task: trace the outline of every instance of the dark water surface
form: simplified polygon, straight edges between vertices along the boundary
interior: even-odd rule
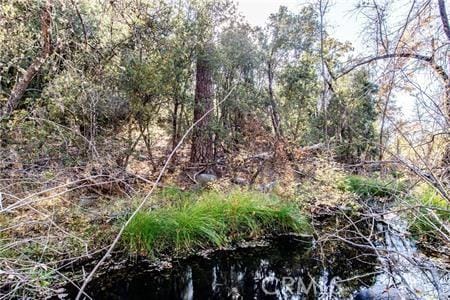
[[[438,265],[420,252],[407,233],[406,223],[394,214],[383,214],[381,219],[376,221],[371,228],[370,241],[366,232],[358,237],[354,235],[332,236],[325,239],[329,242],[317,244],[292,236],[283,236],[271,239],[265,246],[260,246],[217,251],[204,256],[199,255],[172,262],[172,267],[161,270],[156,270],[145,263],[135,263],[130,266],[107,272],[90,283],[86,292],[94,299],[268,299],[353,299],[357,300],[450,299],[450,271]],[[70,298],[77,294],[73,288],[69,288]]]
[[[374,257],[363,253],[352,252],[350,248],[337,248],[335,253],[330,253],[326,259],[326,265],[309,250],[311,245],[292,237],[280,237],[270,242],[269,246],[245,248],[235,250],[217,251],[205,257],[194,257],[174,263],[172,268],[161,271],[144,271],[141,266],[130,267],[108,273],[92,282],[86,292],[95,299],[316,299],[320,298],[325,299],[331,295],[339,298],[348,296],[353,291],[363,284],[370,285],[373,276],[364,276],[360,280],[341,283],[337,283],[337,278],[347,278],[373,272],[375,268]]]

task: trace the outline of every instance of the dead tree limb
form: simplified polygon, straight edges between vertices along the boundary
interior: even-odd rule
[[[435,72],[445,81],[449,81],[449,77],[444,68],[440,66],[434,61],[433,57],[419,54],[415,53],[405,52],[398,53],[390,53],[378,56],[366,58],[359,62],[340,72],[341,73],[333,77],[335,80],[349,73],[359,67],[370,63],[375,61],[388,59],[391,58],[411,58],[420,61],[425,62],[430,65]]]
[[[13,87],[7,102],[4,108],[0,110],[0,118],[10,115],[17,107],[26,90],[34,77],[37,75],[47,59],[53,51],[51,34],[52,20],[51,12],[52,10],[52,0],[47,0],[45,5],[42,7],[41,16],[41,28],[42,48],[40,52],[22,76],[18,80]]]

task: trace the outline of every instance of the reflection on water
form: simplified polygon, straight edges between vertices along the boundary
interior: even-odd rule
[[[448,271],[439,269],[418,252],[413,242],[404,237],[405,224],[395,217],[377,224],[378,240],[375,244],[376,251],[371,251],[364,247],[356,249],[335,241],[322,259],[318,259],[321,247],[312,247],[310,243],[291,237],[280,237],[270,242],[268,246],[215,252],[207,257],[198,256],[173,263],[173,267],[162,271],[149,270],[148,266],[142,263],[108,273],[91,282],[87,291],[94,299],[279,299],[353,299],[357,300],[382,299],[447,299],[450,291],[450,280]]]
[[[174,267],[161,271],[149,270],[148,266],[142,263],[108,273],[91,282],[87,291],[94,299],[260,299],[351,299],[359,300],[404,299],[449,299],[450,280],[448,271],[439,269],[428,259],[418,252],[413,242],[404,236],[405,224],[395,216],[387,216],[378,223],[374,241],[367,243],[375,248],[374,252],[368,247],[351,247],[335,240],[329,243],[331,247],[324,249],[293,237],[280,237],[270,242],[268,246],[215,252],[207,257],[198,256],[172,263]],[[346,238],[355,245],[364,243],[363,239],[357,239],[353,236]]]
[[[373,241],[368,242],[375,250],[365,247],[351,247],[335,240],[329,242],[328,247],[323,252],[322,245],[314,247],[311,243],[287,236],[276,238],[266,246],[214,252],[207,257],[197,256],[172,263],[173,267],[161,271],[151,270],[148,265],[141,263],[111,272],[98,278],[89,284],[87,292],[95,299],[279,299],[353,299],[357,300],[406,299],[450,299],[450,280],[448,270],[438,268],[427,258],[418,252],[414,242],[405,237],[406,224],[396,216],[385,215],[383,220],[378,220]],[[349,236],[345,238],[355,245],[364,243],[364,239]]]
[[[218,251],[207,258],[201,257],[196,257],[181,261],[171,269],[158,272],[147,272],[134,267],[107,274],[92,283],[88,292],[96,299],[319,299],[330,299],[331,295],[342,297],[346,294],[357,289],[361,282],[349,282],[337,285],[336,280],[337,274],[341,278],[373,272],[374,264],[361,263],[360,258],[365,256],[361,253],[347,252],[351,249],[337,249],[330,259],[331,265],[325,265],[315,257],[314,253],[307,250],[311,248],[303,242],[290,238],[283,237],[273,241],[270,246],[262,247],[241,249],[230,251]],[[369,278],[365,278],[367,284],[371,283]]]

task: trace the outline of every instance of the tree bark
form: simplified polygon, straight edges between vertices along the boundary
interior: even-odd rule
[[[282,136],[283,132],[281,126],[281,119],[278,111],[277,102],[276,104],[273,88],[274,70],[271,62],[269,62],[267,71],[268,77],[268,84],[269,100],[271,115],[272,124],[276,135],[278,136]]]
[[[327,97],[327,82],[325,74],[325,69],[324,46],[324,28],[323,24],[324,20],[324,16],[328,5],[328,1],[325,3],[321,0],[319,2],[320,23],[319,21],[320,27],[320,54],[321,68],[322,86],[320,102],[320,109],[323,113],[324,121],[324,138],[326,142],[327,147],[329,147],[328,118],[328,105],[326,97]]]
[[[207,45],[199,54],[197,58],[196,71],[196,83],[194,107],[194,122],[198,121],[203,115],[213,107],[213,92],[212,69],[211,57],[212,51],[212,45]],[[211,126],[212,116],[213,115],[209,114],[199,122],[193,130],[190,160],[193,163],[211,163],[214,159],[214,140]]]
[[[32,80],[38,73],[53,50],[52,47],[51,32],[52,18],[51,16],[52,4],[51,0],[47,0],[45,5],[42,9],[41,14],[41,28],[42,48],[39,55],[36,57],[19,80],[15,84],[12,89],[5,107],[0,110],[0,118],[11,115],[11,114],[17,107],[25,92]]]
[[[450,26],[447,14],[444,0],[438,0],[438,3],[441,21],[443,25],[444,32],[447,38],[448,42],[450,42]],[[450,79],[448,75],[445,82],[445,110],[447,114],[447,130],[450,122]],[[445,170],[446,174],[445,173],[446,177],[450,177],[450,172],[449,168],[450,164],[450,143],[447,143],[446,148],[444,154],[443,163],[447,170]]]
[[[172,150],[175,149],[175,148],[179,141],[179,132],[178,127],[179,129],[178,120],[178,114],[180,103],[178,96],[176,94],[174,101],[174,105],[172,115]]]

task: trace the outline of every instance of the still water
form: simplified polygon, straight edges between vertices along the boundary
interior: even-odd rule
[[[360,286],[371,284],[373,276],[364,276],[359,279],[341,283],[339,278],[348,278],[353,276],[373,273],[376,265],[373,254],[356,253],[350,248],[336,248],[336,253],[331,253],[323,261],[315,251],[311,251],[310,244],[292,237],[280,237],[271,241],[269,245],[231,250],[217,251],[207,256],[196,256],[174,263],[171,268],[160,271],[146,271],[142,265],[137,265],[108,273],[91,283],[87,292],[95,299],[328,299],[332,296],[341,298],[348,296]]]
[[[262,246],[216,251],[206,255],[195,255],[188,258],[172,262],[170,267],[157,270],[142,262],[107,272],[90,283],[86,292],[94,299],[262,299],[353,299],[357,300],[408,299],[450,299],[450,271],[438,266],[419,252],[414,242],[405,235],[406,224],[396,216],[385,215],[375,226],[375,233],[370,241],[363,238],[348,237],[348,241],[344,243],[337,240],[328,242],[328,247],[292,236],[283,236],[272,239]]]

